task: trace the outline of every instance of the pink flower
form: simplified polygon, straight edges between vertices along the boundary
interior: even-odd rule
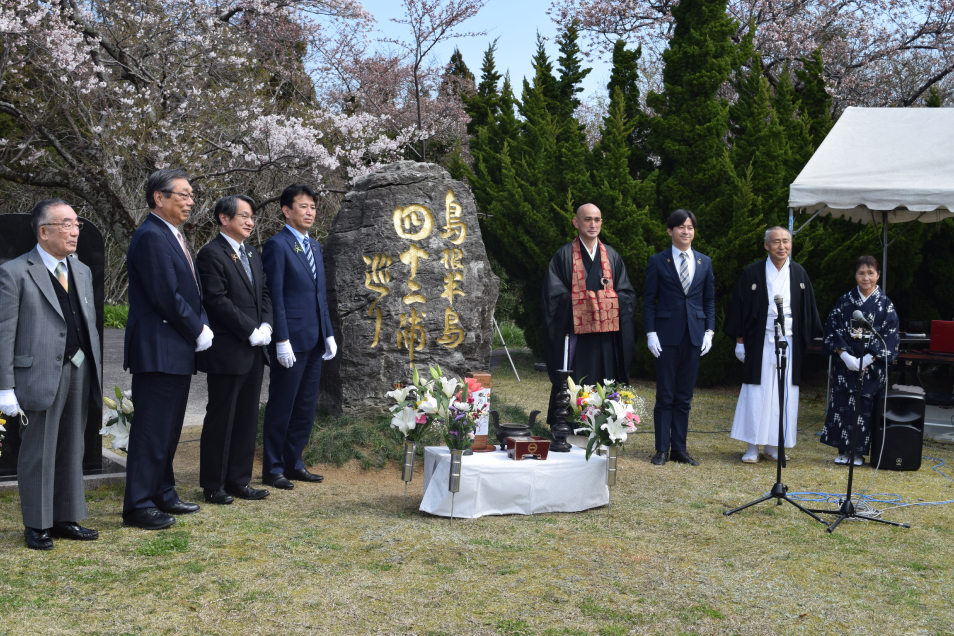
[[[416,424],[422,424],[426,422],[426,418],[427,418],[426,414],[421,414],[417,416],[416,421],[415,419]]]

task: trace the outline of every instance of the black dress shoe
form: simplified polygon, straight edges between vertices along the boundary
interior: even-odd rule
[[[162,512],[174,515],[194,513],[200,511],[200,506],[194,503],[179,501],[171,505],[159,508]]]
[[[670,460],[675,462],[688,464],[692,466],[698,466],[699,462],[690,456],[687,451],[683,450],[681,451],[673,450],[670,454]]]
[[[323,481],[323,476],[311,473],[305,468],[288,471],[286,477],[288,479],[300,481],[317,483]]]
[[[660,466],[665,464],[667,460],[667,453],[664,451],[658,451],[651,460],[652,465],[658,465]]]
[[[245,500],[258,500],[263,499],[269,495],[269,491],[265,489],[255,489],[246,484],[241,486],[225,486],[225,492]]]
[[[159,530],[173,525],[176,521],[175,517],[167,514],[154,507],[139,509],[123,514],[123,525],[129,527],[135,527],[146,530]]]
[[[287,490],[293,489],[294,486],[284,474],[280,473],[276,475],[263,476],[262,480],[264,484],[280,489]]]
[[[75,522],[54,522],[53,526],[50,530],[51,537],[82,541],[87,541],[96,540],[100,537],[97,530],[86,528]]]
[[[204,495],[206,502],[214,504],[225,505],[231,504],[234,500],[232,496],[221,489],[214,490],[208,489],[204,489]]]
[[[31,549],[36,550],[52,550],[54,546],[49,530],[43,529],[38,530],[29,528],[25,528],[24,534],[27,546]]]

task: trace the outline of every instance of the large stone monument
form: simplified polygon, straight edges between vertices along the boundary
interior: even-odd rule
[[[320,402],[334,412],[357,414],[383,414],[390,401],[386,394],[397,383],[409,383],[413,366],[425,373],[429,365],[440,365],[446,374],[462,377],[468,371],[488,371],[492,344],[492,319],[500,283],[491,270],[479,228],[474,198],[466,184],[455,180],[439,165],[404,161],[386,166],[358,180],[344,199],[323,248],[331,312],[339,353],[322,371]]]

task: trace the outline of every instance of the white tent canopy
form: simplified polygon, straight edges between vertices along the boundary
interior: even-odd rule
[[[866,224],[883,223],[884,261],[888,245],[887,224],[911,221],[933,223],[954,216],[954,108],[865,108],[849,107],[843,113],[825,139],[790,187],[789,206],[790,210],[789,229],[793,227],[793,213],[802,210],[819,215],[828,215]],[[881,282],[884,287],[886,272]]]
[[[843,113],[818,149],[790,187],[789,207],[814,212],[827,208],[821,213],[865,223],[883,222],[883,212],[889,212],[888,223],[916,220],[935,222],[954,215],[954,108],[863,108],[849,107]]]

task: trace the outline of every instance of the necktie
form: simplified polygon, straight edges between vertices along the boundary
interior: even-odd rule
[[[239,246],[238,250],[238,254],[241,262],[250,281],[250,282],[254,282],[248,258],[246,253],[243,247]]]
[[[67,266],[62,262],[60,262],[56,265],[54,273],[57,279],[64,289],[68,292],[68,281]]]
[[[186,246],[184,239],[181,234],[177,230],[176,234],[177,238],[192,272],[193,277],[198,289],[198,283],[196,277],[194,268],[191,257]]]
[[[688,262],[688,257],[686,253],[682,252],[681,254],[680,275],[680,281],[684,290],[684,293],[688,294],[689,289],[691,285]]]
[[[316,280],[316,268],[314,259],[311,247],[309,238],[306,236],[304,239],[304,249],[306,256],[308,262],[310,267],[313,279]]]

